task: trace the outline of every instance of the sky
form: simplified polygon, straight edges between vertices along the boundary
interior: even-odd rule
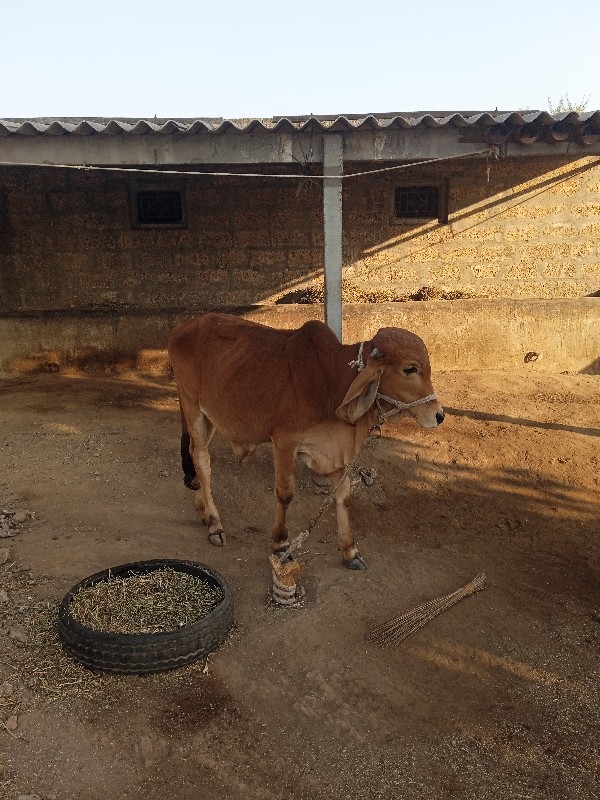
[[[71,117],[197,118],[202,117],[244,118],[317,114],[356,114],[423,111],[546,110],[566,95],[575,104],[587,100],[586,111],[600,109],[600,0],[504,0],[500,3],[484,3],[471,0],[370,0],[227,1],[223,0],[105,0],[87,3],[82,0],[0,0],[0,51],[3,66],[0,87],[0,118]]]

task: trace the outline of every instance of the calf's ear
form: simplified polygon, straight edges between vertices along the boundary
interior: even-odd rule
[[[382,369],[379,364],[373,363],[370,358],[368,364],[357,376],[350,386],[341,404],[336,410],[336,416],[341,420],[353,425],[371,408],[375,401],[379,385]]]

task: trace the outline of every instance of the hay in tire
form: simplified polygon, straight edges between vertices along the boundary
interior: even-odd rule
[[[210,567],[195,562],[175,560],[154,560],[121,565],[89,576],[71,588],[62,601],[58,617],[58,632],[61,643],[68,654],[88,668],[119,673],[138,674],[164,671],[186,665],[209,654],[225,640],[233,623],[233,598],[225,579]],[[108,615],[100,600],[103,592],[106,588],[115,608]]]

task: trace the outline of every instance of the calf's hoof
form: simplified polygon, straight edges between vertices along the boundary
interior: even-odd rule
[[[349,560],[345,560],[344,563],[347,568],[355,570],[367,570],[367,564],[358,553],[355,557]]]
[[[208,537],[209,541],[212,545],[221,547],[225,545],[226,541],[225,535],[223,531],[219,530],[211,533],[209,533]]]

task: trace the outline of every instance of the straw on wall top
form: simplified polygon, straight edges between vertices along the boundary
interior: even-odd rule
[[[385,622],[371,630],[366,636],[366,640],[381,647],[389,647],[397,644],[440,614],[462,599],[478,591],[484,587],[486,578],[485,573],[481,573],[468,584],[448,595],[427,602]]]

